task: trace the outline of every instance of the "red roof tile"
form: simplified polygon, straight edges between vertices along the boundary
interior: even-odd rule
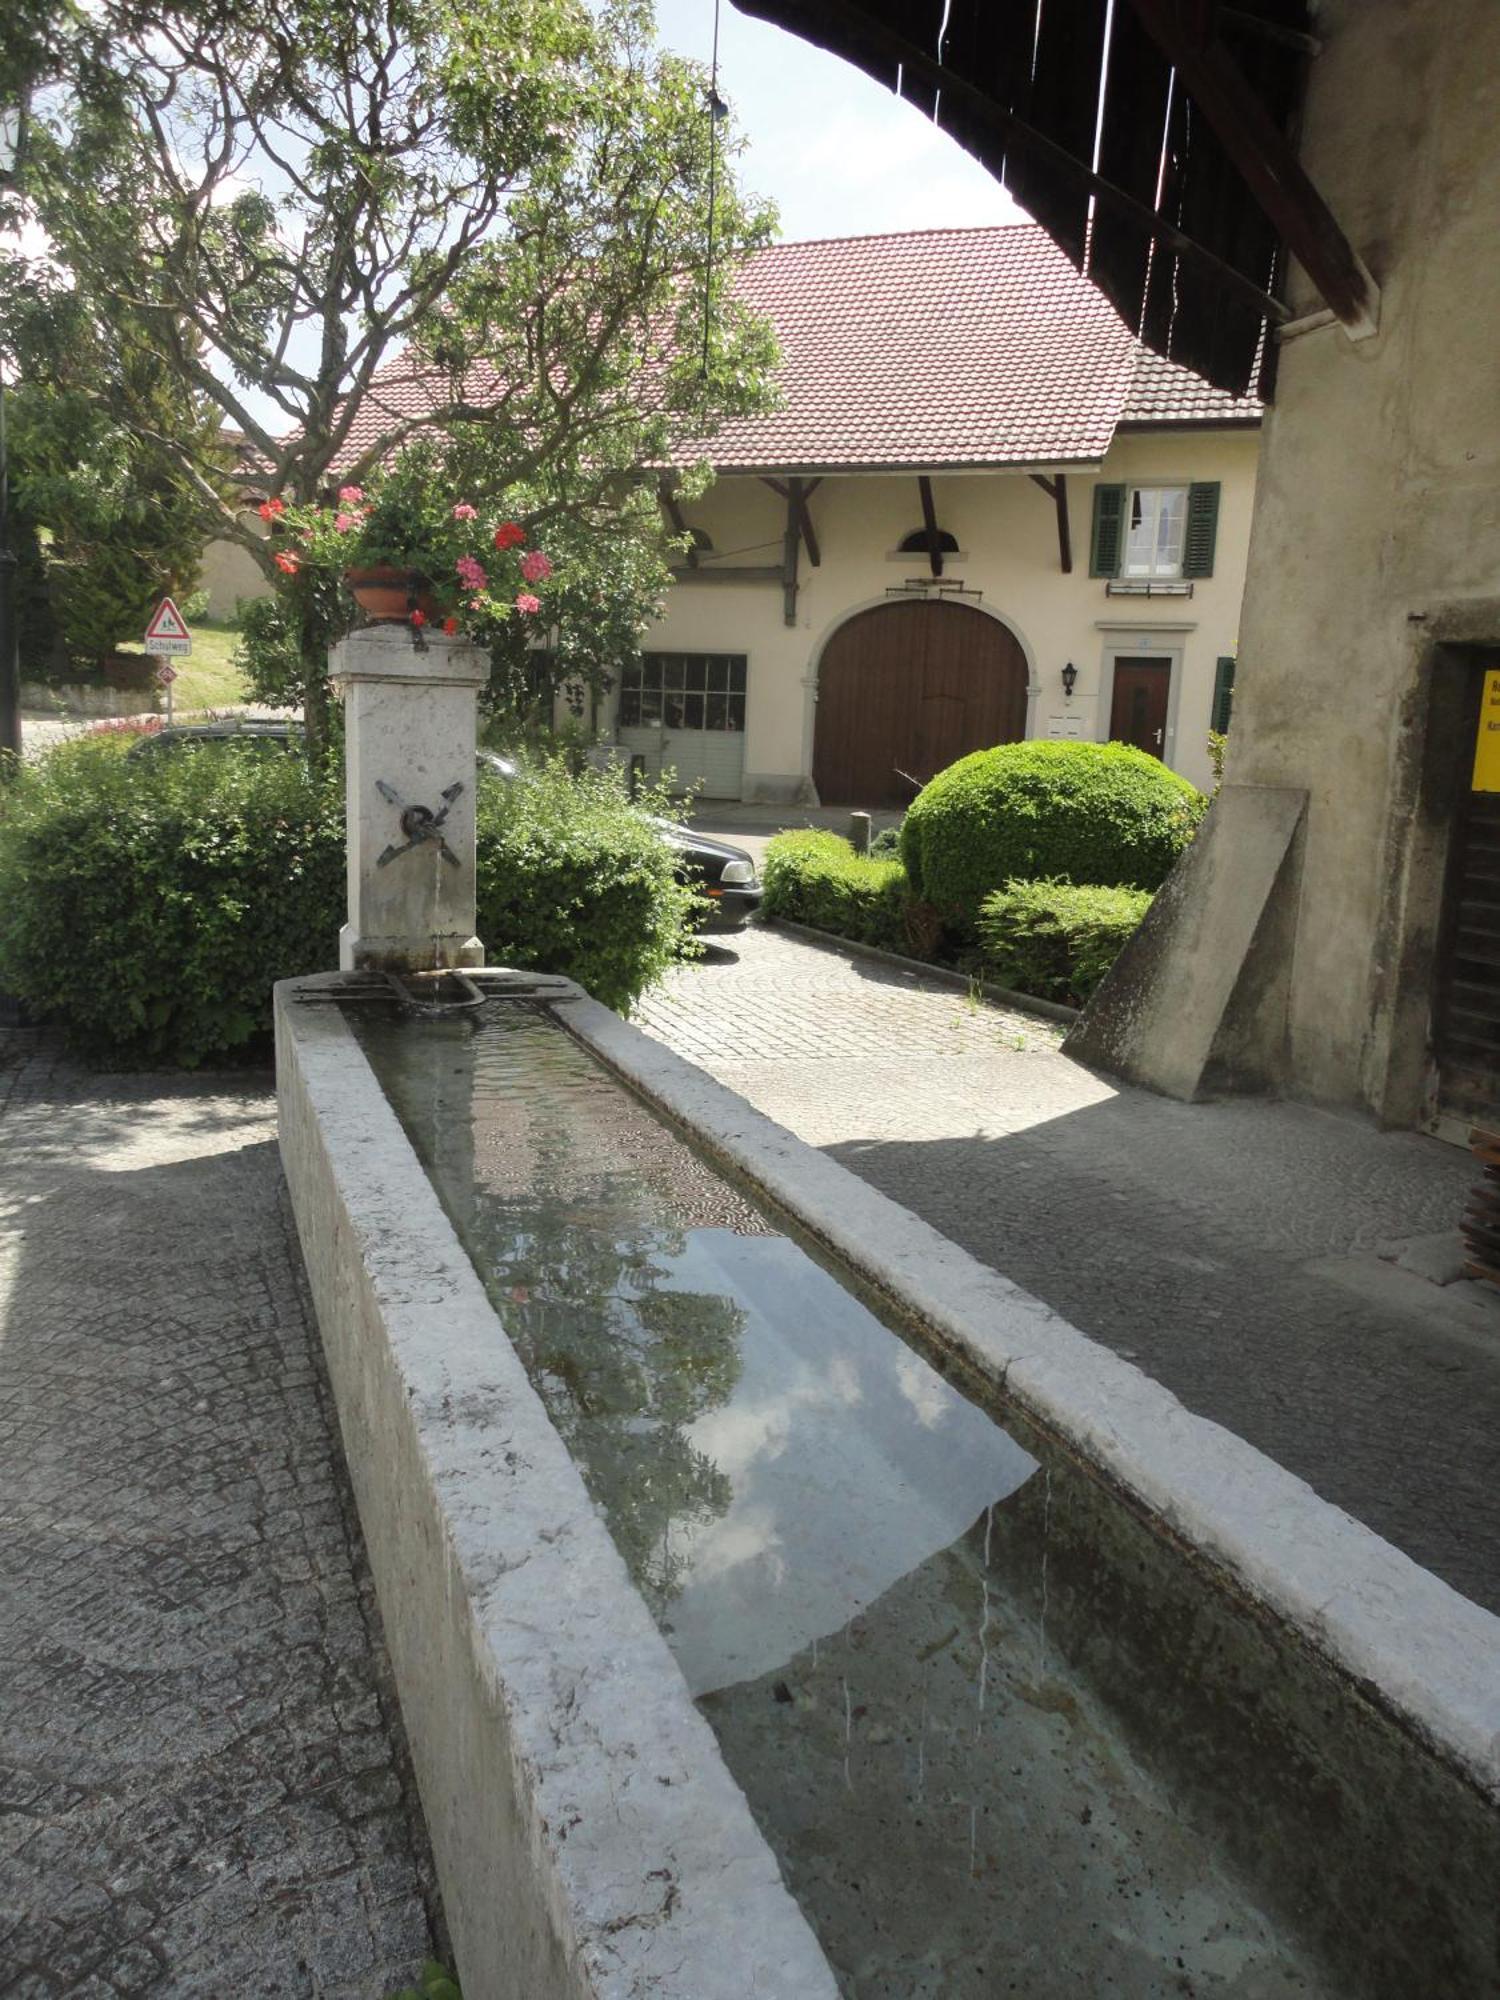
[[[1034,224],[779,243],[752,255],[736,282],[740,296],[770,317],[780,337],[782,407],[770,413],[731,421],[700,449],[681,452],[682,463],[704,454],[723,472],[1091,464],[1103,459],[1118,424],[1245,422],[1259,418],[1259,405],[1225,396],[1183,368],[1141,349],[1106,300]],[[380,371],[340,460],[347,466],[389,427],[392,416],[415,414],[443,393],[443,381],[402,355]],[[465,384],[471,402],[494,392],[492,378]]]

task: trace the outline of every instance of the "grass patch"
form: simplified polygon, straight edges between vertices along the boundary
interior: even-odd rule
[[[233,663],[240,636],[238,630],[226,623],[204,620],[190,625],[193,647],[191,655],[171,661],[179,673],[172,690],[174,708],[179,711],[235,706],[251,700],[244,673]],[[120,652],[143,652],[142,646],[122,646]]]

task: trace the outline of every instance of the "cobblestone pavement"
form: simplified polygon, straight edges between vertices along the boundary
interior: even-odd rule
[[[1500,1303],[1483,1286],[1434,1283],[1393,1260],[1432,1252],[1421,1240],[1453,1229],[1472,1173],[1464,1154],[1415,1134],[1378,1134],[1363,1123],[1306,1107],[1244,1101],[1192,1107],[1113,1085],[1060,1055],[1052,1023],[969,1002],[962,993],[767,929],[749,930],[699,965],[680,969],[644,1005],[643,1026],[1170,1387],[1187,1404],[1244,1436],[1475,1599],[1500,1611]]]
[[[17,1035],[0,1054],[0,1988],[7,2000],[139,1996],[258,2000],[324,1995],[376,2000],[410,1979],[432,1947],[425,1838],[406,1776],[369,1587],[280,1182],[267,1080],[97,1077],[62,1064],[34,1037]]]

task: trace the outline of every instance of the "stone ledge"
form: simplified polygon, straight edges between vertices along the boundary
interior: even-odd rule
[[[884,1292],[962,1355],[1013,1402],[1285,1623],[1492,1802],[1500,1800],[1500,1619],[1468,1600],[1236,1435],[1186,1409],[1170,1392],[840,1165],[774,1124],[734,1093],[590,999],[560,1004],[557,1016],[616,1070]]]
[[[649,1614],[350,1030],[335,1006],[299,1006],[297,994],[338,985],[328,974],[276,989],[281,1147],[464,1990],[474,2000],[744,2000],[835,2000],[837,1987]]]

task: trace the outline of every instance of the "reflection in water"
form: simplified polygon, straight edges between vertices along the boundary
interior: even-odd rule
[[[898,1996],[1211,1993],[1270,1999],[1314,1990],[1158,1785],[1134,1763],[1070,1668],[1046,1658],[1046,1535],[1033,1551],[1043,1623],[1013,1599],[991,1562],[997,1533],[1026,1535],[1051,1512],[1050,1468],[1039,1508],[1026,1500],[1037,1461],[696,1155],[539,1011],[505,1001],[488,1007],[484,1026],[358,1021],[369,1052],[534,1381],[848,1993]]]

